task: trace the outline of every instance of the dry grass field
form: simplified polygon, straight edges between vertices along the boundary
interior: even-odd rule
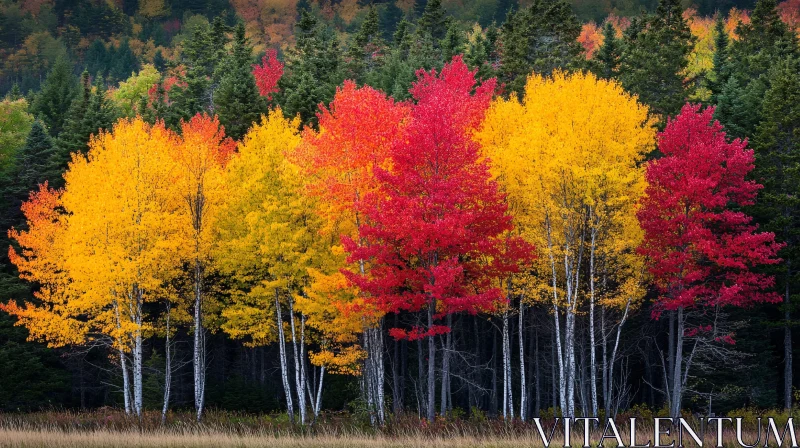
[[[429,426],[412,417],[391,424],[381,431],[352,424],[350,420],[330,418],[310,427],[302,428],[286,424],[280,416],[252,416],[233,414],[210,414],[205,424],[197,424],[191,421],[191,414],[172,415],[166,425],[161,425],[157,414],[146,415],[142,421],[135,421],[115,411],[89,413],[54,412],[27,414],[0,414],[0,448],[247,448],[534,448],[545,447],[533,424],[516,423],[507,425],[500,420],[468,421],[441,421]],[[652,426],[640,428],[637,432],[637,443],[642,444],[652,439],[653,432]],[[735,434],[730,428],[724,432],[725,447],[738,447]],[[583,446],[583,429],[575,428],[572,435],[571,446]],[[563,435],[557,433],[550,447],[564,447]],[[591,440],[594,447],[601,436],[601,429],[592,430]],[[714,434],[706,433],[704,446],[715,446]],[[744,438],[749,444],[756,440],[756,431],[748,431]],[[620,428],[622,439],[627,444],[629,434],[627,428]],[[683,444],[688,447],[696,446],[687,435]],[[613,440],[607,440],[604,445],[608,447],[617,446]],[[545,423],[545,429],[548,433],[552,423]],[[671,438],[664,438],[661,442],[669,444]],[[763,434],[759,447],[764,443]]]

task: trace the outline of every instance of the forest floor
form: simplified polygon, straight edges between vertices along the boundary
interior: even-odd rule
[[[375,430],[351,414],[327,415],[315,424],[304,427],[289,424],[286,415],[256,415],[210,411],[202,424],[194,423],[192,412],[170,413],[167,423],[162,426],[158,412],[147,412],[141,420],[131,418],[118,410],[101,409],[88,412],[59,411],[0,414],[0,448],[252,448],[489,448],[543,448],[544,444],[534,424],[516,422],[508,424],[498,419],[467,420],[457,419],[441,419],[429,425],[412,415],[393,421],[381,430]],[[642,444],[653,438],[652,428],[637,428],[637,443]],[[571,446],[583,446],[583,429],[577,428],[572,431]],[[731,428],[724,433],[725,446],[739,446]],[[591,446],[596,446],[602,435],[599,427],[591,433]],[[557,432],[551,446],[564,447],[563,436]],[[706,445],[715,446],[714,434],[709,431],[705,438]],[[748,430],[742,439],[749,442],[760,436]],[[619,427],[622,440],[628,444],[628,428]],[[552,422],[542,423],[549,436]],[[614,439],[605,441],[605,446],[615,447]],[[696,445],[686,436],[685,447]],[[665,437],[661,443],[672,441]]]

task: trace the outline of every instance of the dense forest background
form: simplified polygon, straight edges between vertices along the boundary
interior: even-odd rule
[[[704,0],[679,2],[648,0],[497,1],[481,0],[376,1],[350,0],[0,0],[0,121],[0,302],[32,300],[32,285],[22,280],[7,255],[9,228],[25,228],[20,206],[40,181],[59,187],[71,152],[85,151],[90,135],[107,128],[118,118],[137,115],[175,127],[198,112],[214,112],[231,137],[239,140],[259,115],[278,104],[287,116],[299,115],[305,126],[316,127],[317,104],[329,102],[345,78],[378,88],[400,100],[409,99],[408,89],[418,68],[439,68],[460,53],[482,80],[497,76],[506,95],[521,91],[530,72],[548,75],[557,69],[591,71],[603,78],[615,79],[647,105],[661,126],[688,100],[717,105],[717,115],[732,136],[755,138],[756,145],[770,147],[765,128],[797,142],[799,113],[797,100],[799,1]],[[737,342],[724,357],[702,359],[693,373],[685,407],[719,413],[746,406],[779,407],[786,405],[787,375],[798,370],[790,364],[796,334],[791,314],[798,290],[796,274],[775,268],[787,304],[730,310],[726,325],[735,329]],[[48,408],[91,408],[120,405],[122,379],[106,347],[88,345],[54,349],[27,340],[27,330],[0,311],[0,411]],[[207,407],[269,413],[284,408],[276,344],[252,347],[216,328],[207,333]],[[498,415],[502,399],[500,318],[493,316],[466,316],[453,322],[453,351],[465,354],[454,359],[450,409]],[[659,410],[664,404],[658,346],[668,333],[665,320],[651,319],[652,291],[625,324],[620,345],[621,409],[640,405]],[[546,306],[531,306],[524,321],[510,323],[513,345],[518,334],[526,334],[532,413],[556,407],[555,367],[550,356],[552,325]],[[410,341],[394,341],[384,334],[390,409],[415,408],[418,348]],[[173,407],[193,407],[192,327],[185,324],[174,337]],[[322,394],[323,409],[365,411],[358,376],[331,374]],[[164,339],[156,335],[145,342],[145,407],[160,409],[164,377]],[[764,208],[752,211],[766,228],[786,229],[788,224],[771,222],[774,211]],[[778,237],[794,251],[795,225]],[[582,315],[578,322],[581,346],[586,347],[586,319]],[[212,278],[210,282],[225,285],[226,278]]]

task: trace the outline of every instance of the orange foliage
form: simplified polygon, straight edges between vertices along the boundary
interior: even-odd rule
[[[582,26],[581,32],[578,38],[578,42],[583,46],[586,58],[590,59],[598,48],[602,45],[603,39],[602,31],[592,20]]]

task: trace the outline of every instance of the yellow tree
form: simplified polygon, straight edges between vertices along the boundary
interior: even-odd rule
[[[282,379],[289,416],[294,419],[295,393],[301,424],[306,422],[306,397],[311,388],[307,383],[306,362],[306,315],[294,303],[300,303],[312,310],[314,301],[304,298],[310,280],[309,268],[324,269],[331,264],[324,259],[329,255],[319,250],[320,242],[318,235],[321,224],[311,198],[302,194],[303,183],[299,168],[286,158],[286,154],[295,150],[301,141],[298,129],[300,119],[286,120],[279,109],[275,109],[251,129],[240,144],[237,156],[231,160],[226,170],[227,184],[231,187],[221,212],[218,229],[220,242],[215,258],[220,270],[233,278],[232,302],[223,312],[223,329],[234,338],[246,338],[251,345],[264,345],[276,339],[279,346]],[[295,374],[294,394],[289,379],[283,307],[287,308],[289,319],[288,328],[292,342]],[[320,374],[314,411],[318,413],[322,378]],[[295,321],[296,311],[300,311],[299,325]]]
[[[624,309],[625,319],[630,305],[641,296],[639,261],[632,252],[642,237],[634,214],[645,185],[640,162],[653,147],[654,131],[645,107],[613,81],[600,80],[589,74],[576,73],[571,75],[556,72],[551,79],[533,75],[528,79],[522,99],[496,99],[476,137],[493,163],[496,176],[505,189],[519,232],[539,250],[538,263],[532,274],[525,276],[525,290],[531,292],[527,300],[546,300],[553,309],[559,385],[559,399],[564,416],[575,416],[576,352],[576,320],[580,305],[588,303],[591,373],[591,415],[597,415],[595,340],[595,307],[598,303]],[[613,364],[615,352],[608,363]]]
[[[39,292],[40,304],[9,304],[6,309],[20,317],[20,323],[31,329],[32,338],[45,340],[54,345],[86,342],[105,343],[118,350],[122,369],[126,410],[140,415],[142,411],[142,352],[144,339],[154,331],[143,308],[145,303],[169,298],[164,285],[178,273],[180,238],[174,162],[170,153],[176,137],[161,125],[151,126],[138,119],[119,121],[112,131],[92,138],[87,156],[75,154],[65,177],[66,185],[60,197],[44,189],[32,197],[31,202],[49,200],[50,206],[44,208],[46,219],[32,215],[28,217],[30,230],[12,233],[24,250],[15,260],[25,277],[47,286]],[[128,353],[132,359],[131,374],[127,364]]]
[[[210,259],[214,239],[214,226],[226,192],[224,174],[224,167],[236,147],[234,141],[227,137],[217,118],[198,114],[188,121],[181,123],[182,136],[171,149],[175,165],[175,187],[180,199],[180,219],[179,224],[183,238],[182,254],[191,268],[192,273],[194,346],[193,355],[194,377],[194,395],[197,421],[201,421],[205,400],[205,345],[203,316],[205,291],[203,281]]]

